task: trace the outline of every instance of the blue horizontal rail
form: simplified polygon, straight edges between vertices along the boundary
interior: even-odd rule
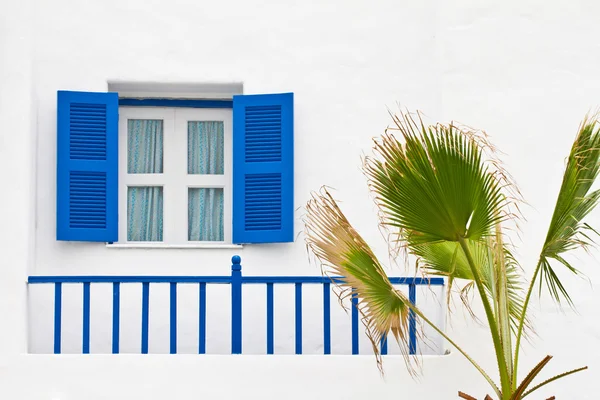
[[[62,283],[202,283],[227,284],[231,284],[231,277],[223,276],[29,276],[28,281],[29,284]]]
[[[200,283],[223,284],[231,284],[231,276],[93,276],[28,276],[28,284],[63,283]],[[322,284],[342,281],[341,277],[288,276],[279,276],[275,277],[261,276],[242,276],[241,281],[242,284],[266,284],[270,283],[277,284]],[[392,284],[415,285],[444,285],[443,278],[390,277],[389,279]]]
[[[91,306],[90,285],[94,283],[113,283],[112,330],[112,354],[118,354],[120,349],[120,294],[121,284],[137,283],[142,285],[141,333],[141,353],[147,355],[149,342],[149,323],[150,283],[170,283],[169,310],[170,339],[169,350],[174,355],[177,351],[177,284],[199,284],[198,354],[206,354],[206,284],[231,284],[231,354],[242,354],[242,285],[247,284],[265,284],[267,291],[266,309],[267,317],[267,326],[266,349],[267,354],[274,354],[274,284],[295,284],[295,354],[302,354],[302,317],[303,313],[302,284],[320,284],[323,288],[323,354],[331,354],[331,283],[340,283],[344,280],[340,277],[288,276],[243,276],[241,270],[241,258],[235,255],[232,259],[232,276],[29,276],[28,284],[54,284],[54,353],[61,354],[62,300],[62,284],[83,284],[83,314],[82,353],[90,353],[90,322]],[[416,285],[444,285],[444,278],[390,277],[391,284],[409,286],[409,301],[416,305]],[[352,354],[359,354],[359,298],[353,294],[351,320]],[[411,312],[409,319],[409,336],[408,345],[410,354],[416,354],[416,316]],[[387,341],[385,337],[380,344],[382,354],[387,354]]]
[[[146,98],[142,99],[134,98],[119,98],[119,106],[151,107],[171,107],[202,108],[220,108],[229,109],[233,108],[233,100],[219,100],[197,99],[179,99],[157,98]]]

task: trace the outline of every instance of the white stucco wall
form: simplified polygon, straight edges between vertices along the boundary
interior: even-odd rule
[[[249,7],[223,3],[206,8],[191,2],[176,6],[158,2],[139,9],[94,2],[69,4],[70,13],[50,20],[42,16],[52,12],[56,6],[35,2],[34,89],[38,104],[37,147],[35,259],[31,273],[38,275],[92,274],[135,275],[230,275],[231,255],[238,254],[243,258],[243,275],[320,275],[320,270],[309,262],[301,235],[294,244],[246,245],[243,249],[177,250],[114,249],[99,243],[60,242],[55,240],[56,156],[56,90],[106,91],[110,82],[188,82],[193,84],[241,82],[245,93],[295,92],[295,206],[299,208],[307,201],[310,191],[327,183],[339,189],[341,197],[361,199],[348,210],[357,217],[357,224],[382,245],[369,196],[359,170],[361,151],[368,149],[371,137],[381,132],[388,121],[386,106],[395,104],[398,92],[409,93],[414,105],[434,111],[440,95],[430,96],[435,90],[434,42],[427,27],[416,21],[426,21],[431,10],[429,5],[416,7],[414,12],[417,19],[401,30],[419,39],[410,46],[426,56],[400,76],[371,83],[372,59],[382,58],[386,46],[393,44],[391,20],[377,36],[388,37],[379,43],[369,38],[369,29],[381,29],[382,20],[368,20],[365,25],[337,31],[327,24],[332,12],[341,12],[336,5],[293,6],[293,13],[285,6],[267,3]],[[227,288],[208,286],[207,352],[229,352],[229,306]],[[52,287],[31,286],[31,314],[30,351],[51,353],[53,339],[47,332],[52,328]],[[246,315],[257,323],[243,328],[246,352],[264,352],[264,325],[265,288],[249,288],[245,291]],[[158,352],[168,351],[168,286],[151,287],[150,346]],[[81,352],[81,285],[69,288],[65,302],[63,349],[67,352]],[[320,291],[305,287],[305,307],[306,342],[303,350],[308,353],[322,353]],[[139,351],[141,285],[122,295],[123,321],[138,321],[131,327],[123,327],[124,352]],[[275,304],[286,308],[288,313],[276,319],[276,343],[282,352],[293,352],[293,286],[276,290]],[[110,290],[102,297],[92,284],[92,349],[107,349],[106,335],[99,328],[109,329],[111,307]],[[333,351],[350,354],[350,320],[336,308],[334,299]],[[359,4],[344,11],[349,19],[364,12],[364,6]],[[307,20],[322,21],[308,36],[304,25]],[[266,11],[273,12],[266,27],[255,19]],[[296,211],[295,232],[300,234],[302,210]],[[192,331],[196,326],[193,318],[181,329]],[[94,323],[102,314],[109,316],[104,322]],[[431,88],[423,93],[420,82],[425,82]],[[179,19],[181,13],[197,16],[189,19]],[[403,274],[398,268],[393,275]]]
[[[382,256],[386,250],[376,226],[376,215],[359,168],[360,154],[369,150],[371,137],[380,134],[389,121],[386,107],[396,108],[396,103],[425,112],[433,121],[454,119],[488,131],[530,205],[523,207],[521,262],[530,271],[549,220],[568,148],[585,111],[598,105],[600,54],[597,50],[599,5],[592,1],[420,1],[241,2],[127,1],[24,0],[0,4],[0,123],[2,130],[0,156],[5,190],[2,239],[3,249],[0,312],[4,323],[0,335],[0,393],[7,398],[39,399],[163,397],[195,398],[205,390],[213,398],[231,398],[235,396],[343,398],[397,398],[403,392],[425,398],[453,398],[458,389],[482,396],[485,385],[458,356],[424,358],[424,377],[415,383],[402,369],[402,359],[389,358],[386,383],[380,379],[371,357],[295,357],[95,356],[91,357],[23,355],[27,345],[25,276],[29,274],[180,274],[195,275],[228,274],[232,250],[115,250],[96,244],[55,242],[55,162],[56,90],[104,91],[110,80],[189,83],[243,82],[245,93],[295,92],[296,207],[303,205],[311,191],[324,184],[335,187],[348,217]],[[558,311],[551,303],[533,304],[539,340],[525,351],[524,372],[547,353],[556,356],[546,374],[589,364],[591,370],[563,382],[547,393],[565,399],[596,399],[592,384],[600,368],[599,271],[597,262],[582,253],[577,263],[592,281],[567,277],[579,314]],[[245,275],[316,275],[319,269],[309,263],[301,237],[294,244],[251,246],[236,251],[243,259]],[[494,369],[486,331],[470,321],[459,310],[449,329],[482,364]],[[301,230],[299,210],[296,229]]]

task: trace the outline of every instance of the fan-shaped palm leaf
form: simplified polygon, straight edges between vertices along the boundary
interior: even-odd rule
[[[439,125],[427,127],[414,121],[407,113],[395,119],[403,143],[391,134],[384,135],[381,141],[375,141],[375,157],[367,157],[364,169],[369,179],[369,184],[385,216],[386,225],[399,229],[403,239],[410,245],[443,241],[457,241],[461,238],[475,240],[492,233],[494,225],[506,218],[503,208],[507,201],[502,192],[502,182],[482,158],[482,153],[477,141],[466,135],[453,125]]]
[[[508,217],[509,201],[502,188],[508,183],[503,179],[505,175],[494,165],[484,160],[481,143],[474,134],[462,131],[452,124],[425,127],[421,121],[417,123],[408,113],[395,118],[396,127],[403,141],[390,134],[375,142],[375,156],[367,158],[364,168],[379,208],[383,223],[398,232],[400,240],[408,251],[418,256],[428,272],[448,276],[451,281],[456,278],[473,280],[482,299],[498,358],[502,389],[508,390],[512,377],[511,325],[515,329],[520,308],[518,287],[509,284],[505,269],[510,267],[515,272],[514,264],[506,263],[508,252],[495,228]]]
[[[320,261],[324,272],[329,276],[341,276],[342,279],[333,281],[340,290],[339,294],[342,299],[350,290],[357,294],[359,302],[359,310],[364,314],[362,320],[365,325],[367,335],[372,343],[375,354],[379,354],[377,347],[384,335],[391,331],[403,351],[403,355],[408,355],[407,345],[410,302],[406,296],[394,288],[376,257],[361,236],[354,230],[329,193],[324,189],[321,194],[314,194],[312,200],[307,205],[307,211],[305,222],[307,245]],[[412,372],[411,358],[406,357],[407,362]]]
[[[329,192],[324,187],[320,193],[314,193],[306,208],[305,224],[306,242],[308,247],[321,263],[324,273],[329,276],[342,278],[332,280],[339,289],[338,295],[343,299],[351,292],[357,295],[359,301],[358,308],[363,317],[362,321],[366,329],[366,333],[372,344],[380,366],[381,362],[378,346],[382,337],[386,336],[391,331],[402,351],[410,371],[414,371],[418,358],[408,356],[408,319],[411,310],[420,318],[441,335],[472,363],[493,388],[496,393],[501,393],[491,378],[471,357],[440,329],[427,318],[404,294],[393,287],[380,263],[362,237],[352,227]]]

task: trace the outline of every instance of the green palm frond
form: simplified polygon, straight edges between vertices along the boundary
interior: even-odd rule
[[[501,232],[495,230],[504,221],[511,218],[509,208],[512,201],[506,194],[506,188],[509,184],[504,173],[497,164],[486,160],[482,141],[472,132],[466,132],[453,125],[438,124],[426,127],[420,119],[417,123],[408,113],[394,118],[401,140],[387,132],[380,141],[375,141],[375,156],[366,158],[364,169],[377,204],[383,224],[397,231],[400,243],[419,258],[419,265],[431,274],[447,276],[451,287],[454,279],[467,279],[473,282],[482,299],[499,361],[503,389],[507,389],[512,377],[512,334],[518,328],[523,301],[515,262],[502,240]]]
[[[600,171],[600,130],[595,117],[591,118],[586,117],[580,128],[569,155],[561,186],[545,242],[540,257],[540,270],[542,279],[539,280],[540,291],[544,283],[553,298],[559,303],[562,298],[571,303],[570,295],[556,274],[553,260],[571,272],[577,274],[578,270],[569,263],[564,257],[567,252],[577,248],[586,248],[594,243],[589,235],[596,232],[588,225],[583,223],[583,219],[596,207],[600,198],[600,191],[590,191]]]
[[[585,118],[579,128],[578,133],[570,151],[558,196],[546,238],[542,247],[539,259],[528,289],[522,313],[522,321],[525,320],[528,305],[536,282],[538,283],[540,294],[545,285],[553,300],[559,303],[563,299],[572,305],[571,297],[556,273],[555,267],[561,265],[574,274],[580,273],[565,257],[568,252],[580,248],[586,249],[594,244],[590,236],[597,232],[583,221],[598,204],[600,197],[600,190],[591,191],[600,171],[600,129],[596,115]],[[521,322],[517,334],[514,361],[516,370],[518,366],[521,339],[524,331],[524,322]],[[513,379],[513,388],[516,387],[516,379]]]
[[[474,277],[469,267],[465,256],[458,243],[445,241],[435,243],[412,246],[413,252],[419,259],[417,264],[429,275],[448,277],[448,286],[450,291],[455,279],[460,279],[472,281]],[[512,329],[516,330],[522,312],[524,292],[522,282],[521,269],[509,249],[504,245],[504,269],[506,276],[506,291],[509,297],[509,311]],[[477,258],[477,264],[484,279],[484,286],[490,292],[493,284],[494,264],[494,254],[488,252],[488,245],[478,242],[468,241],[470,247]],[[496,262],[496,267],[502,265]]]
[[[494,261],[495,253],[489,251],[491,244],[467,241],[477,260],[477,265],[484,280],[484,285],[491,301],[494,302],[491,290],[494,284],[493,277],[499,274],[498,267],[505,271],[506,281],[504,290],[508,297],[508,305],[511,329],[514,334],[518,327],[521,316],[524,299],[524,289],[522,285],[521,269],[509,249],[503,245],[504,253],[501,260]],[[452,290],[454,279],[473,281],[474,277],[470,269],[465,256],[457,242],[440,241],[440,242],[412,246],[412,253],[418,257],[418,265],[429,275],[448,277],[448,292]],[[526,320],[526,326],[530,328],[530,323]],[[502,259],[505,265],[502,269]],[[469,307],[468,302],[464,305]]]
[[[492,166],[484,161],[480,146],[474,138],[465,134],[453,125],[438,125],[426,127],[421,123],[417,123],[408,113],[395,118],[397,129],[402,137],[403,143],[387,132],[380,141],[375,141],[375,156],[366,158],[364,169],[377,202],[384,216],[384,224],[399,230],[402,239],[410,245],[443,241],[458,241],[459,237],[477,240],[491,233],[495,224],[506,218],[503,208],[508,202],[502,191],[502,183],[498,174],[494,173]]]
[[[319,193],[314,193],[306,206],[305,225],[306,245],[320,262],[324,273],[329,276],[341,276],[342,280],[336,279],[332,281],[340,290],[338,294],[342,300],[349,291],[356,294],[359,300],[359,311],[362,316],[361,320],[366,329],[366,333],[373,347],[380,369],[382,365],[378,346],[383,336],[387,336],[390,331],[398,343],[405,358],[409,372],[414,373],[418,364],[418,358],[408,356],[408,328],[409,314],[411,310],[424,322],[430,326],[453,346],[480,372],[496,393],[500,394],[498,387],[487,373],[459,346],[438,327],[426,317],[416,305],[412,305],[404,294],[393,287],[381,265],[367,244],[351,225],[327,189],[323,188]]]
[[[362,320],[380,365],[378,346],[382,338],[391,332],[401,348],[411,372],[417,359],[408,357],[408,329],[410,306],[409,299],[402,293],[394,288],[381,265],[368,245],[350,224],[328,191],[324,189],[319,193],[314,193],[306,207],[305,228],[307,245],[320,262],[324,273],[329,276],[341,276],[342,280],[332,281],[341,289],[340,296],[351,291],[358,296],[359,310],[363,316]]]

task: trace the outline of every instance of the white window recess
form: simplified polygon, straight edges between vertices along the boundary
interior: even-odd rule
[[[232,109],[135,107],[119,107],[119,242],[107,246],[117,248],[238,248],[242,246],[232,245]],[[163,188],[163,240],[159,242],[128,241],[128,187],[159,186]],[[224,137],[224,174],[218,175],[188,174],[188,125],[189,121],[222,121]],[[163,120],[163,172],[150,174],[128,173],[127,167],[128,157],[128,120]],[[223,192],[223,241],[188,241],[188,190],[192,188],[221,188]]]

